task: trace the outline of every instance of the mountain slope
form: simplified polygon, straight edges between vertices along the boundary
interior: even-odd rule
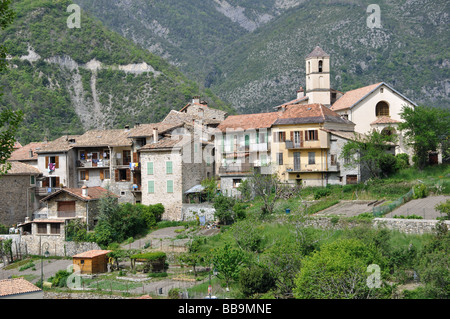
[[[150,50],[166,56],[171,63],[178,65],[192,78],[198,80],[242,112],[264,111],[295,96],[296,89],[305,83],[304,57],[318,44],[331,55],[332,69],[332,88],[344,91],[382,81],[388,83],[418,103],[426,103],[432,105],[450,105],[450,96],[449,68],[450,64],[449,41],[450,3],[445,0],[420,0],[378,1],[381,11],[381,28],[369,28],[366,21],[369,15],[365,10],[374,1],[368,0],[313,0],[192,0],[188,6],[184,0],[154,0],[150,1],[134,0],[74,0],[98,17],[111,28],[141,44]]]
[[[105,27],[86,13],[82,11],[81,29],[71,29],[67,27],[67,19],[70,14],[65,11],[72,2],[67,0],[58,1],[44,0],[21,0],[15,2],[14,8],[17,13],[17,17],[13,24],[1,34],[0,40],[5,44],[11,57],[9,70],[0,76],[0,83],[4,92],[0,105],[5,105],[24,110],[25,119],[18,137],[21,143],[57,137],[62,134],[76,134],[91,128],[111,128],[140,123],[160,121],[171,109],[180,109],[193,95],[201,95],[212,106],[232,111],[229,107],[208,90],[201,90],[196,83],[188,79],[175,67],[164,60]]]

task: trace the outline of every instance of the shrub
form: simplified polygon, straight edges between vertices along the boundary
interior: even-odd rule
[[[260,294],[268,292],[271,289],[275,287],[275,280],[272,276],[269,270],[258,266],[252,266],[252,267],[241,270],[239,277],[239,283],[241,291],[246,298],[255,294]]]
[[[49,279],[51,279],[50,281],[54,287],[65,287],[67,283],[67,279],[71,274],[71,273],[65,270],[59,270],[55,275],[55,276]]]
[[[450,219],[450,201],[448,198],[447,201],[444,203],[437,204],[435,207],[441,214],[445,214],[444,219]]]
[[[314,194],[314,199],[317,200],[323,197],[327,196],[331,194],[331,190],[328,188],[320,188],[316,190]]]
[[[428,190],[426,186],[427,185],[422,184],[419,184],[415,185],[413,189],[414,189],[414,194],[413,198],[416,199],[423,198],[427,196],[428,196]]]

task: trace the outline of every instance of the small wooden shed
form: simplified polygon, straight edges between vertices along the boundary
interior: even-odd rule
[[[78,266],[82,274],[94,274],[107,272],[107,267],[108,259],[107,254],[112,251],[108,250],[90,250],[92,251],[87,251],[73,256],[73,263],[74,267]]]

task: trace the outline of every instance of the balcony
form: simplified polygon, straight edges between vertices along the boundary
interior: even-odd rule
[[[249,174],[253,173],[254,168],[254,164],[246,163],[243,163],[239,164],[233,164],[219,167],[219,174],[221,175],[225,175],[230,174],[228,175],[239,174]]]
[[[306,141],[294,142],[290,140],[286,140],[285,143],[285,145],[286,149],[291,150],[310,149],[323,148],[327,148],[326,146],[322,146],[320,145],[320,141],[316,140],[310,141]]]
[[[36,187],[35,190],[35,195],[40,196],[46,196],[58,191],[62,189],[61,188],[43,187]]]
[[[316,173],[333,172],[339,172],[340,170],[340,166],[341,165],[337,164],[335,165],[331,165],[327,167],[329,168],[318,168],[313,166],[315,165],[282,165],[284,166],[284,170],[288,173],[311,173],[318,172]]]
[[[110,160],[106,159],[102,159],[104,160],[77,160],[77,167],[80,168],[103,168],[101,167],[108,168],[110,165]]]

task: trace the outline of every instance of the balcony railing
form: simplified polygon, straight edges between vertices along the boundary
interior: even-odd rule
[[[46,196],[51,194],[55,192],[60,190],[62,188],[46,187],[36,187],[35,190],[35,194],[38,196]]]
[[[314,165],[299,165],[301,164],[295,165],[283,165],[284,168],[286,172],[291,173],[301,173],[322,172],[339,172],[340,170],[340,166],[338,162],[336,165],[331,165],[327,167],[329,168],[323,167],[314,167]]]
[[[248,174],[253,172],[254,168],[254,164],[246,163],[243,163],[239,164],[232,164],[224,166],[219,167],[219,174]]]
[[[77,163],[77,167],[82,168],[92,168],[105,167],[109,167],[110,165],[110,160],[104,159],[102,160],[97,160],[99,161],[93,160],[78,160]]]

